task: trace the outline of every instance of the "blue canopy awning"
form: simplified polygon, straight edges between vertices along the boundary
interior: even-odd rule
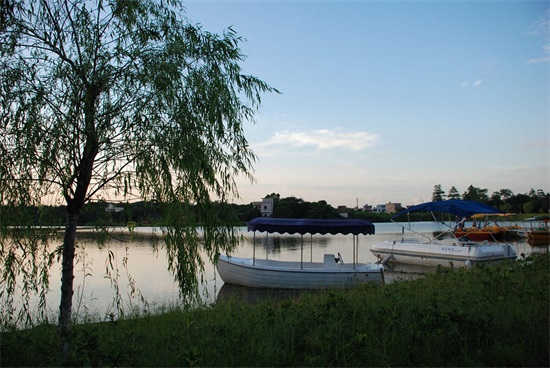
[[[469,217],[475,214],[484,213],[502,213],[502,211],[480,202],[461,200],[447,200],[445,201],[438,201],[425,203],[411,207],[399,212],[391,217],[392,220],[402,215],[414,212],[429,212],[450,213],[460,217]]]
[[[272,233],[307,234],[330,234],[335,235],[340,233],[345,235],[350,234],[358,235],[359,234],[375,234],[375,229],[374,224],[366,220],[352,219],[333,220],[321,219],[300,219],[278,218],[270,218],[263,217],[253,219],[246,224],[249,231],[256,231]]]

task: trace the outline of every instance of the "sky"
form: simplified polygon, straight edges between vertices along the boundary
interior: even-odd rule
[[[244,178],[237,178],[240,197],[234,203],[250,203],[274,192],[282,198],[293,196],[312,203],[323,199],[333,206],[377,205],[390,202],[410,205],[430,201],[436,184],[447,193],[454,186],[462,195],[470,185],[487,190],[489,195],[501,189],[510,189],[515,194],[528,193],[531,188],[549,191],[549,129],[550,1],[314,1],[195,1],[186,2],[186,16],[191,23],[200,23],[204,31],[221,34],[230,26],[243,40],[239,46],[247,58],[242,64],[243,73],[256,76],[282,93],[262,95],[262,104],[254,122],[245,124],[245,135],[258,158],[254,165],[254,184]]]

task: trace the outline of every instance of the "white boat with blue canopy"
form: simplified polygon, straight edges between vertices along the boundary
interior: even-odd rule
[[[416,232],[412,229],[409,216],[408,227],[402,225],[402,238],[398,240],[388,240],[371,246],[371,251],[378,259],[380,263],[385,265],[398,264],[411,264],[425,266],[460,267],[469,267],[481,262],[496,262],[506,260],[514,260],[518,257],[514,245],[488,241],[474,242],[466,238],[457,238],[452,234],[453,227],[448,224],[446,229],[434,238]],[[407,208],[391,217],[391,221],[397,223],[396,219],[402,216],[417,212],[430,212],[435,222],[446,224],[437,218],[435,214],[451,214],[463,219],[479,213],[501,213],[501,211],[490,206],[479,202],[462,200],[445,200],[425,203]],[[415,234],[413,238],[404,238],[405,229]]]
[[[384,267],[375,263],[357,264],[359,235],[375,234],[375,226],[370,222],[365,220],[345,219],[339,220],[307,219],[265,218],[256,218],[247,223],[247,229],[254,232],[254,239],[253,258],[234,257],[229,255],[220,255],[217,264],[218,273],[225,283],[249,287],[264,288],[289,289],[349,288],[367,282],[383,283],[384,277]],[[353,259],[351,263],[345,263],[341,256],[337,257],[333,254],[324,254],[323,262],[304,261],[304,239],[304,234],[333,234],[353,235]],[[256,258],[255,243],[255,237],[257,232],[285,234],[301,234],[301,261],[289,261],[262,259]]]

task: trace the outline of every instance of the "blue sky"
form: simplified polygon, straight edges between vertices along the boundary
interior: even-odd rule
[[[200,23],[205,31],[221,33],[230,25],[245,40],[240,46],[247,58],[243,65],[244,73],[256,76],[283,92],[264,96],[255,124],[246,125],[246,135],[259,160],[254,164],[256,184],[239,178],[240,204],[255,201],[270,193],[279,193],[282,197],[295,196],[313,202],[323,199],[333,206],[398,202],[407,205],[430,201],[434,186],[439,183],[446,193],[454,185],[461,194],[471,185],[493,192],[505,188],[516,193],[527,193],[531,188],[549,191],[549,72],[550,58],[549,1],[353,1],[193,1],[186,3],[188,19],[193,23]]]

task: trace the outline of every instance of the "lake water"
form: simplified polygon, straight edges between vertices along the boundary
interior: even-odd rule
[[[177,283],[167,269],[166,253],[161,244],[154,248],[150,235],[155,231],[160,234],[158,229],[142,227],[135,231],[146,236],[127,242],[112,240],[103,248],[99,248],[95,242],[84,237],[78,239],[80,260],[75,267],[75,271],[73,308],[75,316],[94,316],[98,318],[105,318],[111,313],[117,314],[117,309],[114,305],[115,290],[110,279],[106,277],[108,253],[112,252],[114,256],[113,266],[119,271],[117,281],[125,310],[133,309],[154,311],[161,307],[181,305]],[[353,262],[353,240],[351,235],[304,235],[279,235],[258,233],[254,236],[243,227],[240,231],[244,239],[232,255],[252,258],[254,244],[256,257],[261,258],[295,260],[322,261],[324,253],[340,254],[346,263]],[[376,235],[359,236],[358,253],[357,261],[361,263],[376,262],[376,259],[369,250],[371,245],[389,239],[400,239],[402,227],[394,223],[375,223]],[[231,294],[235,289],[224,285],[212,263],[206,261],[205,280],[201,287],[201,295],[204,303],[212,303]],[[51,270],[50,292],[47,297],[47,308],[50,315],[57,316],[60,294],[60,263],[55,263]],[[421,236],[425,235],[433,237],[435,233],[445,231],[449,226],[430,222],[411,223],[413,230]],[[549,251],[547,247],[531,247],[524,238],[508,241],[515,246],[518,255]],[[129,279],[133,279],[143,299],[130,296]],[[406,236],[410,238],[410,233],[406,231]]]

